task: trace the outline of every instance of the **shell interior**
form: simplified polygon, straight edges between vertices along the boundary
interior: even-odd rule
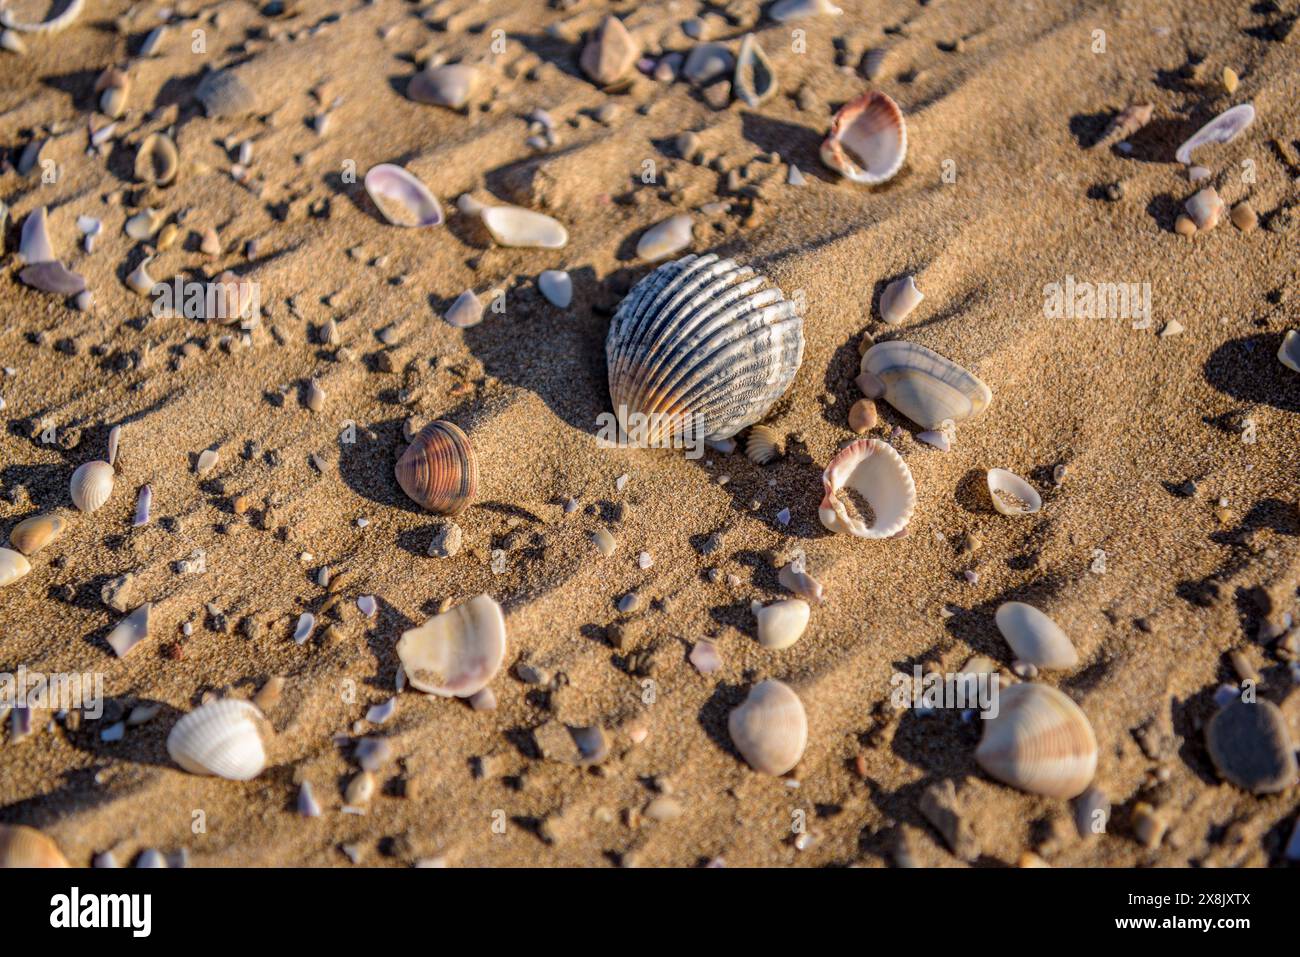
[[[391,164],[379,164],[368,171],[364,180],[366,191],[383,216],[392,224],[410,228],[426,228],[436,226],[443,222],[443,212],[436,198],[420,180],[404,168]]]
[[[421,691],[445,697],[469,697],[488,685],[499,669],[506,650],[506,630],[501,608],[489,595],[481,594],[467,602],[431,618],[419,627],[403,632],[396,649],[409,683]]]
[[[916,507],[915,483],[907,464],[893,447],[876,439],[861,439],[846,447],[831,460],[823,474],[824,497],[819,508],[819,516],[824,526],[831,531],[868,539],[883,539],[899,534],[906,526]],[[849,488],[866,500],[873,514],[869,524],[849,510],[844,491]]]
[[[1246,103],[1231,108],[1208,122],[1179,147],[1175,155],[1178,162],[1185,165],[1190,163],[1192,152],[1203,145],[1214,143],[1225,144],[1231,141],[1255,120],[1255,111],[1252,104]]]
[[[888,95],[875,91],[869,91],[841,108],[834,118],[831,128],[821,148],[820,154],[825,164],[855,182],[870,184],[882,183],[893,177],[902,166],[906,156],[907,141],[905,120],[897,104]]]
[[[1042,500],[1036,489],[1021,477],[1005,469],[996,468],[988,470],[987,483],[993,505],[997,511],[1004,515],[1013,516],[1036,513],[1041,508]]]
[[[976,376],[950,360],[918,344],[900,340],[891,340],[874,345],[863,355],[860,371],[875,376],[884,389],[883,397],[890,405],[925,429],[938,430],[947,419],[955,423],[979,414],[988,406],[992,397],[991,390]]]

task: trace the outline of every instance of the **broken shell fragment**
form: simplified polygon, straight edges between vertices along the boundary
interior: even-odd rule
[[[608,15],[590,35],[581,53],[579,64],[585,74],[601,87],[613,85],[629,73],[639,54],[640,47],[617,17]]]
[[[807,558],[801,550],[796,552],[791,561],[780,569],[777,580],[781,586],[809,601],[820,604],[823,599],[824,585],[807,570]]]
[[[429,619],[421,626],[405,631],[397,643],[396,650],[410,684],[419,690],[443,697],[470,697],[488,685],[499,670],[506,650],[506,630],[501,607],[489,595],[481,594],[466,602]]]
[[[777,93],[778,87],[774,68],[752,33],[744,35],[737,55],[733,81],[733,89],[736,95],[751,108],[756,108]]]
[[[31,517],[18,523],[10,532],[9,541],[13,548],[27,556],[33,555],[57,539],[68,526],[64,517],[55,512]]]
[[[169,733],[166,744],[169,755],[183,769],[193,774],[217,776],[229,780],[247,781],[256,777],[265,768],[266,758],[258,722],[262,717],[260,710],[249,702],[237,699],[219,699],[202,705],[179,720]]]
[[[478,479],[477,457],[467,436],[459,427],[445,420],[436,420],[422,429],[396,462],[395,473],[399,484],[408,497],[426,509],[446,515],[457,515],[468,506],[477,493]]]
[[[810,619],[811,609],[806,601],[797,598],[778,600],[766,606],[757,601],[752,602],[751,609],[756,618],[758,642],[763,646],[775,650],[784,649],[796,643],[802,636]]]
[[[992,502],[996,510],[1003,515],[1015,516],[1036,513],[1041,507],[1041,497],[1035,488],[1021,477],[1005,469],[995,468],[987,471],[987,484]]]
[[[828,167],[855,182],[867,184],[884,183],[896,174],[904,162],[907,144],[906,125],[900,108],[887,94],[870,91],[846,104],[837,112],[820,150],[821,159]]]
[[[109,67],[101,73],[95,84],[94,93],[98,99],[100,111],[111,119],[119,119],[125,111],[131,84],[129,76],[122,70],[116,67]]]
[[[18,254],[24,263],[35,264],[54,261],[55,258],[48,230],[48,216],[46,207],[42,206],[33,211],[24,221],[20,234],[20,240]]]
[[[533,731],[534,739],[542,756],[548,760],[580,767],[584,767],[601,763],[609,754],[609,737],[600,726],[569,726],[557,720],[550,720]]]
[[[73,503],[82,512],[91,513],[101,507],[108,499],[112,493],[114,478],[114,468],[106,462],[97,460],[85,463],[77,468],[73,473],[70,484],[70,492]]]
[[[444,315],[444,320],[454,328],[468,328],[478,324],[483,319],[484,309],[483,304],[472,290],[466,290],[453,302]]]
[[[994,615],[997,627],[1018,659],[1043,669],[1064,669],[1074,667],[1078,662],[1078,654],[1066,633],[1045,613],[1027,603],[1012,601],[1001,604]]]
[[[179,155],[173,140],[164,133],[152,133],[144,140],[137,152],[134,168],[136,180],[164,187],[174,180],[179,168]]]
[[[145,603],[120,622],[107,637],[107,642],[119,658],[123,657],[136,645],[148,637],[150,626],[151,603]]]
[[[1288,330],[1278,350],[1277,357],[1282,364],[1293,371],[1300,372],[1300,334],[1293,330]]]
[[[147,266],[153,257],[147,257],[127,276],[125,282],[129,289],[141,296],[148,295],[156,285],[155,281],[147,271]]]
[[[27,826],[0,824],[0,869],[57,868],[66,868],[70,866],[55,842],[41,831]]]
[[[1211,120],[1180,146],[1175,155],[1177,161],[1185,165],[1190,164],[1193,151],[1206,144],[1225,144],[1230,142],[1253,122],[1256,114],[1252,104],[1246,103],[1233,107]]]
[[[455,110],[461,109],[471,98],[477,85],[477,71],[471,64],[459,63],[428,67],[413,76],[408,85],[407,92],[410,99],[424,104],[440,106]]]
[[[20,579],[30,572],[31,566],[26,557],[19,552],[8,548],[0,548],[0,588]]]
[[[991,776],[1020,790],[1056,798],[1073,798],[1082,793],[1092,781],[1096,769],[1098,750],[1094,732],[1085,714],[1069,697],[1054,688],[1042,684],[1021,683],[1001,689],[998,714],[985,720],[982,739],[975,753],[976,762]]]
[[[881,316],[884,322],[891,325],[900,323],[917,307],[924,298],[923,294],[918,290],[912,276],[906,276],[889,284],[882,293],[880,303]]]
[[[839,16],[844,12],[829,0],[777,0],[768,11],[769,16],[777,22],[783,23],[818,15]]]
[[[797,694],[788,685],[770,678],[754,686],[743,703],[731,712],[728,719],[728,729],[732,741],[747,763],[757,771],[776,776],[782,775],[794,768],[802,756],[807,742],[807,720],[804,708]]]
[[[537,285],[540,292],[552,305],[562,309],[566,308],[571,304],[573,289],[571,278],[567,272],[555,270],[545,270],[538,277]]]
[[[569,237],[564,226],[552,217],[519,207],[508,206],[486,208],[480,217],[494,240],[500,245],[511,247],[558,249],[566,246]]]
[[[762,418],[792,383],[804,352],[803,322],[796,305],[752,269],[712,255],[686,257],[659,267],[638,282],[620,304],[610,324],[605,346],[610,395],[619,428],[639,445],[688,447],[702,439],[715,443],[727,439]]]
[[[1188,215],[1196,225],[1198,231],[1213,229],[1217,224],[1225,207],[1224,203],[1213,186],[1201,190],[1188,199],[1184,206]]]
[[[57,261],[49,261],[27,266],[19,272],[19,278],[24,284],[43,292],[64,296],[75,296],[86,290],[86,281],[80,274],[73,272]]]
[[[829,463],[822,477],[824,495],[818,510],[821,522],[830,531],[868,539],[883,539],[892,537],[903,531],[915,510],[916,492],[914,480],[907,464],[892,446],[873,438],[859,440],[842,449]],[[857,494],[870,510],[869,521],[849,508],[858,505],[847,496],[848,490]]]
[[[1103,133],[1097,144],[1098,146],[1111,144],[1128,138],[1148,124],[1153,116],[1154,104],[1148,103],[1129,106],[1114,117]]]
[[[443,212],[436,198],[418,178],[402,167],[391,164],[379,164],[368,171],[364,179],[365,189],[379,211],[390,224],[410,228],[426,228],[440,225],[444,220]]]
[[[976,376],[950,360],[920,345],[900,340],[891,340],[874,345],[863,355],[860,371],[875,376],[883,386],[883,396],[886,402],[924,429],[933,430],[941,428],[946,419],[955,424],[977,415],[987,407],[992,397],[991,390]]]

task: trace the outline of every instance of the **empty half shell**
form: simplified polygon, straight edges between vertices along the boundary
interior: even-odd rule
[[[907,142],[906,125],[900,108],[887,94],[870,91],[846,104],[836,113],[829,132],[821,147],[820,157],[827,166],[854,182],[869,184],[883,183],[895,175],[905,161]]]
[[[164,133],[153,133],[144,140],[137,152],[134,168],[135,178],[142,182],[164,186],[173,181],[179,168],[179,155],[173,140]]]
[[[0,588],[20,579],[30,572],[31,566],[26,557],[19,552],[8,548],[0,548]]]
[[[916,501],[915,484],[908,465],[892,446],[873,438],[859,440],[844,448],[831,460],[823,474],[823,498],[819,507],[819,518],[828,530],[868,539],[885,539],[898,534],[905,528],[915,509]],[[870,515],[863,515],[864,508],[870,511]]]
[[[444,220],[443,212],[436,198],[420,180],[404,168],[393,164],[379,164],[368,171],[364,179],[364,188],[383,216],[392,224],[410,228],[425,228],[440,225]]]
[[[396,650],[409,683],[418,690],[445,697],[469,697],[488,685],[499,670],[506,650],[506,632],[504,618],[499,604],[486,594],[480,594],[467,602],[429,619],[421,626],[405,631],[397,643]]]
[[[54,841],[39,830],[27,826],[0,824],[0,869],[33,868],[66,868],[70,865]]]
[[[61,515],[54,512],[27,518],[14,526],[9,535],[9,541],[13,548],[27,556],[34,554],[57,539],[67,529],[67,520]]]
[[[662,446],[667,438],[722,441],[762,418],[793,381],[804,351],[803,322],[794,305],[752,269],[712,255],[690,256],[662,265],[637,283],[619,305],[608,330],[606,353],[610,396],[621,430],[644,439],[646,444]]]
[[[106,462],[98,460],[85,463],[77,468],[73,473],[70,484],[70,492],[73,503],[80,511],[88,513],[93,512],[102,506],[108,499],[112,493],[114,478],[114,468]]]
[[[770,61],[751,32],[743,37],[737,57],[733,81],[733,88],[737,96],[751,108],[756,108],[774,95],[778,89],[775,71]]]
[[[1000,692],[997,716],[986,719],[982,739],[975,753],[976,762],[991,776],[1018,789],[1051,797],[1072,798],[1082,793],[1092,781],[1096,769],[1098,749],[1093,730],[1084,712],[1063,693],[1047,685],[1025,683],[1003,688]]]
[[[1255,111],[1252,104],[1246,103],[1233,107],[1211,120],[1180,146],[1175,154],[1177,161],[1185,165],[1190,164],[1193,152],[1201,146],[1214,143],[1225,144],[1231,141],[1255,120]]]
[[[167,739],[167,752],[179,766],[190,773],[215,776],[230,780],[246,781],[255,778],[264,768],[267,761],[258,722],[263,717],[258,708],[249,702],[236,699],[220,699],[203,705],[181,718],[172,729]]]
[[[801,638],[809,623],[811,610],[807,601],[798,598],[778,600],[766,606],[755,600],[751,605],[751,609],[756,618],[758,642],[764,647],[777,650],[792,646]]]
[[[399,485],[412,500],[429,510],[449,515],[457,514],[467,507],[476,495],[478,482],[478,465],[476,455],[466,434],[452,422],[436,420],[422,429],[397,461],[395,471]]]
[[[1044,669],[1062,669],[1071,668],[1078,664],[1078,654],[1068,636],[1049,616],[1029,604],[1014,601],[1001,604],[994,615],[997,627],[1018,659]]]
[[[743,703],[730,713],[728,721],[729,734],[738,751],[754,770],[773,775],[782,775],[794,768],[802,756],[807,742],[807,717],[801,701],[793,689],[779,681],[770,678],[754,686]]]
[[[936,430],[947,420],[957,423],[977,415],[987,407],[992,397],[991,390],[976,376],[950,360],[929,349],[914,343],[900,340],[892,340],[873,345],[863,356],[859,372],[873,376],[883,389],[883,398],[902,414],[925,429]]]
[[[1288,330],[1278,350],[1277,357],[1280,363],[1295,372],[1300,372],[1300,335],[1294,330]]]
[[[993,505],[997,511],[1004,515],[1015,516],[1036,513],[1042,506],[1041,496],[1025,479],[1005,469],[996,468],[988,470],[987,483]]]
[[[495,241],[501,245],[510,247],[543,248],[561,248],[567,244],[568,235],[564,226],[552,217],[523,208],[511,206],[488,207],[481,214],[482,220]]]

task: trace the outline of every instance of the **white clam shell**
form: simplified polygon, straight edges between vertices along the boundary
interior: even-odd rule
[[[573,290],[571,278],[567,272],[554,270],[546,270],[540,274],[537,282],[538,288],[546,299],[553,305],[562,309],[567,308],[571,303]]]
[[[1042,502],[1040,494],[1025,479],[1005,469],[995,468],[987,471],[987,483],[993,505],[998,512],[1004,515],[1015,516],[1037,513],[1040,509]]]
[[[564,226],[552,217],[519,207],[510,206],[488,207],[481,214],[482,221],[495,241],[502,246],[530,248],[562,248],[567,244],[568,234]]]
[[[1255,111],[1252,104],[1246,103],[1231,108],[1213,119],[1205,125],[1179,147],[1175,155],[1178,162],[1185,165],[1190,164],[1193,151],[1203,145],[1214,143],[1225,144],[1231,141],[1255,120]]]
[[[924,429],[937,430],[949,419],[955,424],[979,414],[991,403],[992,392],[979,378],[947,358],[918,344],[901,340],[892,340],[875,344],[862,356],[860,373],[871,375],[883,390],[883,397],[891,406]]]
[[[827,136],[820,147],[820,157],[827,166],[854,182],[866,184],[880,184],[892,178],[902,166],[906,156],[907,141],[906,124],[900,109],[891,97],[877,91],[870,91],[846,104],[837,112]]]
[[[1280,363],[1295,372],[1300,372],[1300,335],[1294,330],[1288,330],[1278,350],[1277,357]]]
[[[480,594],[467,602],[429,619],[422,625],[403,633],[397,644],[396,650],[410,684],[421,691],[445,697],[469,697],[488,685],[500,668],[506,650],[506,630],[501,607],[488,595]]]
[[[383,216],[394,225],[410,228],[426,228],[440,225],[444,219],[442,210],[437,200],[424,184],[413,174],[401,167],[393,164],[379,164],[368,171],[364,179],[365,189]]]
[[[997,716],[985,720],[982,740],[975,752],[976,761],[991,776],[1018,789],[1051,797],[1072,798],[1082,793],[1093,780],[1097,762],[1097,742],[1092,728],[1084,712],[1062,692],[1045,685],[1024,683],[1000,689]]]
[[[892,446],[873,438],[859,440],[844,448],[831,460],[823,474],[823,498],[819,508],[819,518],[828,530],[868,539],[892,538],[905,528],[915,509],[916,501],[915,484],[908,465]],[[850,488],[867,501],[874,515],[870,525],[848,511],[843,492]]]
[[[70,491],[73,504],[82,512],[91,513],[101,507],[111,495],[114,481],[114,471],[112,466],[101,460],[86,462],[74,471],[70,484]]]
[[[920,303],[925,297],[917,288],[913,276],[906,276],[889,284],[882,293],[880,303],[880,310],[883,321],[891,325],[901,323]]]
[[[167,752],[179,766],[190,773],[216,776],[229,780],[247,781],[256,777],[265,768],[266,758],[258,722],[262,715],[258,708],[249,702],[236,699],[220,699],[201,706],[179,720],[167,737]]]
[[[997,627],[1018,659],[1044,669],[1065,669],[1074,667],[1079,661],[1077,652],[1066,633],[1047,615],[1031,605],[1011,600],[1000,605],[994,615]]]
[[[30,572],[31,566],[27,558],[21,553],[13,549],[5,548],[0,548],[0,587],[5,586],[21,578]]]
[[[757,621],[757,635],[759,643],[767,648],[778,650],[792,646],[801,638],[809,623],[811,610],[807,601],[798,598],[778,600],[766,606],[757,601],[750,604]]]
[[[632,415],[649,425],[643,437],[651,445],[669,436],[721,442],[762,418],[793,381],[804,351],[803,322],[793,302],[751,269],[712,255],[689,256],[661,266],[638,282],[619,305],[608,330],[606,353],[610,396],[620,427],[627,432]]]
[[[743,703],[731,712],[728,719],[728,730],[733,743],[749,765],[759,772],[778,776],[790,771],[802,757],[807,741],[807,717],[801,701],[793,689],[779,681],[770,678],[754,686]]]

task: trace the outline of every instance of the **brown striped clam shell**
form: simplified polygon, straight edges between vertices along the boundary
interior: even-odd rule
[[[477,492],[478,480],[477,458],[466,434],[451,422],[438,419],[421,430],[396,463],[395,472],[399,484],[408,497],[428,510],[449,515],[457,514],[470,504]]]

